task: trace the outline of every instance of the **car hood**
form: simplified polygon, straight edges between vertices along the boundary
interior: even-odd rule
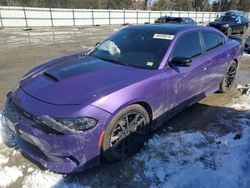
[[[154,71],[123,66],[91,57],[83,57],[62,61],[61,59],[59,63],[53,63],[25,76],[20,82],[20,86],[25,93],[41,101],[53,104],[60,105],[89,104],[107,95],[127,86],[151,76]]]

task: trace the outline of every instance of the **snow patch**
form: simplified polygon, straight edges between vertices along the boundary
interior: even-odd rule
[[[30,167],[27,169],[27,172],[31,172],[34,171],[34,168]]]
[[[9,159],[9,158],[2,154],[0,154],[0,166],[2,166],[4,164],[8,163]]]
[[[23,174],[21,170],[20,170],[15,166],[12,167],[6,166],[0,171],[1,182],[0,180],[0,187],[8,187],[11,183],[15,182],[18,178],[23,176]]]
[[[250,120],[248,114],[250,107],[250,98],[245,96],[240,99],[237,103],[228,105],[228,107],[238,110],[243,115],[240,118],[236,116],[229,120],[225,120],[225,126],[229,121],[239,128],[240,132],[230,133],[219,138],[216,133],[210,132],[204,135],[199,132],[187,132],[187,131],[164,133],[160,136],[156,135],[151,138],[146,145],[144,151],[136,155],[135,159],[144,163],[144,175],[151,183],[151,187],[159,187],[178,188],[191,187],[196,188],[200,187],[207,188],[213,187],[222,188],[226,187],[235,188],[239,187],[248,188],[250,184],[250,129]],[[206,139],[209,134],[209,140]]]
[[[26,176],[23,182],[23,188],[31,188],[29,187],[35,188],[48,187],[52,187],[58,183],[62,177],[61,175],[52,173],[52,172],[47,171],[43,172],[40,170],[36,170],[30,175]]]
[[[64,181],[62,175],[53,173],[54,172],[47,171],[43,171],[36,169],[38,170],[33,171],[31,175],[26,176],[22,184],[22,187],[25,188],[45,188],[49,187],[60,188],[69,188],[67,187],[74,188],[78,188],[83,187],[79,185],[81,184],[75,183],[71,183],[69,184]],[[34,170],[33,168],[29,168],[28,171],[30,171]]]

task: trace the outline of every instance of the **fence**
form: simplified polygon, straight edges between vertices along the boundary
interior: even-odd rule
[[[97,25],[126,24],[124,23],[137,24],[148,22],[153,23],[155,19],[159,17],[164,15],[180,17],[189,17],[193,18],[197,22],[208,22],[213,21],[216,17],[221,15],[223,13],[211,12],[204,12],[182,11],[158,11],[136,10],[119,10],[97,9],[66,9],[46,8],[16,7],[12,7],[0,6],[0,27],[34,27],[49,26],[53,27],[58,26],[74,26]],[[250,13],[244,13],[247,18],[250,18]]]

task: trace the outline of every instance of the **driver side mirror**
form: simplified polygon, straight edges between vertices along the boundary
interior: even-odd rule
[[[192,61],[191,58],[181,57],[176,57],[174,58],[170,61],[170,65],[183,67],[187,67],[191,66]]]

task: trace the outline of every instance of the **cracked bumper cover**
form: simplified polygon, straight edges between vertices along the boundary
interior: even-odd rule
[[[61,173],[70,173],[83,170],[89,168],[98,164],[100,156],[100,148],[98,145],[99,138],[101,134],[101,132],[105,129],[106,123],[110,118],[111,114],[93,106],[89,106],[86,110],[90,112],[95,111],[96,117],[94,118],[98,119],[98,124],[92,129],[83,132],[71,134],[63,134],[59,135],[53,134],[47,134],[31,125],[30,123],[21,119],[21,120],[13,124],[9,119],[11,119],[10,114],[6,114],[4,120],[6,124],[15,134],[17,143],[20,147],[23,153],[40,164],[44,167],[50,170]],[[6,103],[6,109],[8,108],[9,98]]]

